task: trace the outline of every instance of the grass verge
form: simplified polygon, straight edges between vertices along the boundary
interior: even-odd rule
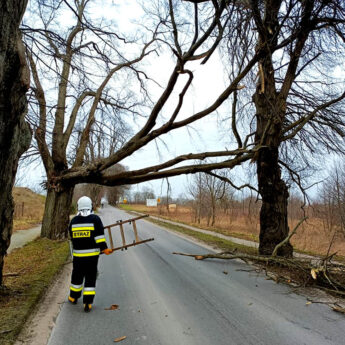
[[[5,258],[3,287],[0,290],[0,344],[5,345],[13,345],[25,322],[35,309],[35,307],[65,263],[69,254],[69,247],[67,241],[53,241],[46,239],[38,239],[12,252]]]
[[[232,242],[233,241],[223,239],[218,237],[191,230],[182,226],[168,223],[161,221],[153,219],[147,218],[147,220],[164,228],[166,228],[175,232],[181,233],[188,236],[201,241],[206,244],[220,249],[224,251],[232,251],[236,249],[243,253],[251,254],[254,255],[258,254],[257,249],[252,247],[250,247]]]
[[[243,253],[251,254],[255,255],[259,253],[256,248],[251,247],[235,243],[231,241],[207,234],[189,229],[183,226],[183,223],[178,222],[174,220],[173,221],[182,225],[178,225],[169,223],[155,219],[151,218],[146,218],[146,220],[158,225],[162,227],[173,231],[178,232],[201,241],[206,244],[220,249],[226,251],[232,251],[236,249]],[[133,212],[140,212],[139,210],[131,208],[130,205],[123,204],[118,206],[119,208],[128,212],[134,214]],[[248,239],[243,237],[236,235],[238,236],[233,236],[241,239]],[[232,236],[232,235],[227,234],[228,236]],[[215,231],[216,233],[219,231]],[[153,216],[157,217],[156,215]]]
[[[134,209],[131,205],[127,204],[119,204],[116,206],[125,211],[135,211],[144,213],[148,213],[143,209]]]
[[[258,236],[251,234],[235,232],[230,232],[223,229],[214,227],[200,226],[197,224],[186,222],[170,217],[163,215],[158,214],[155,212],[151,212],[144,208],[145,207],[141,208],[137,206],[133,207],[132,205],[126,204],[120,204],[116,206],[125,211],[130,212],[136,212],[148,214],[152,216],[171,221],[181,224],[181,226],[186,225],[195,227],[204,230],[206,230],[232,237],[251,241],[258,242],[259,240]]]
[[[40,225],[41,219],[14,219],[13,222],[13,227],[14,231],[26,230]]]

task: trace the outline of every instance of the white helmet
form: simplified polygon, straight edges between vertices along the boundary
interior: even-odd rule
[[[90,198],[86,196],[84,196],[80,198],[77,203],[78,211],[87,210],[92,210],[92,202]]]

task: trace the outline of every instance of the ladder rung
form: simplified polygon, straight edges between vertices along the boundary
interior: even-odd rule
[[[137,242],[133,242],[135,243],[125,245],[120,247],[114,248],[111,249],[114,251],[124,249],[125,249],[129,247],[135,246],[139,244],[145,243],[151,241],[155,240],[153,239],[155,238],[152,238],[144,240]]]

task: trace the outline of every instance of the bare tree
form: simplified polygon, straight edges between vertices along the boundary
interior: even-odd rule
[[[146,186],[144,186],[141,191],[136,191],[133,195],[133,200],[135,204],[146,204],[146,200],[149,199],[153,199],[155,198],[155,194],[153,190],[150,188]]]
[[[305,183],[301,175],[313,165],[312,159],[318,154],[324,154],[331,151],[344,154],[343,138],[345,133],[344,108],[345,93],[342,80],[330,72],[343,64],[344,45],[345,3],[339,0],[324,1],[314,0],[299,1],[289,0],[252,0],[250,1],[227,2],[229,8],[241,8],[237,13],[237,20],[229,21],[228,30],[224,32],[227,39],[223,45],[227,51],[229,76],[232,77],[242,71],[253,56],[259,55],[257,63],[243,81],[246,90],[234,92],[231,97],[232,104],[229,110],[231,127],[230,138],[240,148],[247,144],[247,139],[262,147],[251,161],[256,162],[258,187],[262,203],[260,215],[260,253],[268,255],[272,253],[276,245],[286,238],[289,232],[287,219],[288,191],[288,179],[305,191]],[[292,245],[287,242],[279,251],[278,255],[292,256]]]
[[[254,54],[218,97],[201,111],[180,117],[180,112],[186,95],[193,81],[193,72],[186,68],[187,64],[197,60],[205,64],[219,43],[223,35],[224,28],[237,10],[226,11],[227,1],[213,2],[204,6],[192,5],[193,15],[189,11],[183,12],[191,19],[187,33],[181,33],[186,19],[175,14],[181,12],[176,6],[183,5],[169,0],[166,7],[160,8],[158,16],[153,18],[148,28],[152,36],[142,43],[140,53],[133,59],[126,58],[120,51],[119,44],[128,44],[126,39],[108,29],[94,26],[85,9],[89,1],[83,0],[75,0],[73,5],[66,1],[39,4],[43,28],[24,27],[34,85],[33,94],[37,103],[33,110],[37,115],[37,122],[33,121],[35,128],[35,139],[47,173],[47,196],[46,209],[42,227],[42,235],[51,238],[60,238],[66,235],[69,205],[71,201],[74,186],[79,183],[93,183],[111,186],[127,185],[172,176],[224,168],[232,168],[252,158],[262,146],[245,143],[240,149],[209,152],[184,154],[159,164],[141,169],[116,173],[110,176],[106,170],[121,161],[149,143],[174,130],[188,126],[216,111],[232,93],[241,88],[240,82],[258,60],[259,54]],[[87,151],[88,144],[93,140],[91,134],[97,125],[105,122],[98,119],[100,109],[109,105],[114,112],[131,113],[135,118],[146,112],[144,107],[137,107],[138,101],[134,98],[132,106],[128,104],[126,95],[125,107],[118,99],[119,95],[113,95],[112,91],[116,89],[106,87],[113,77],[126,71],[134,74],[144,95],[148,98],[144,82],[150,78],[137,65],[155,49],[155,41],[169,48],[174,55],[176,63],[172,70],[168,81],[161,94],[153,103],[141,128],[131,136],[124,136],[119,145],[109,152],[109,156],[87,163],[86,156],[93,158],[93,153]],[[64,35],[60,29],[56,30],[55,16],[63,6],[68,7],[75,15],[76,24]],[[55,99],[48,105],[48,93],[41,80],[49,70],[57,74],[58,94]],[[191,160],[203,160],[208,157],[217,157],[224,158],[209,163],[199,164],[187,164]],[[100,77],[90,75],[93,71],[89,64],[97,62],[97,71],[105,67],[105,73]],[[174,94],[178,89],[179,93],[175,107],[170,111],[166,109],[166,104],[174,99]],[[167,118],[163,116],[163,107],[165,112],[170,112]],[[190,11],[191,4],[182,4]],[[180,162],[187,162],[182,166],[174,167]],[[96,89],[92,86],[100,79]]]
[[[344,45],[344,3],[339,0],[324,1],[308,0],[302,2],[291,0],[279,1],[267,0],[235,1],[178,1],[168,0],[161,6],[151,10],[147,28],[152,31],[152,37],[143,47],[137,58],[114,65],[112,60],[107,61],[111,72],[100,84],[99,88],[91,94],[85,88],[71,109],[71,119],[73,126],[78,112],[84,111],[86,119],[79,129],[81,145],[77,148],[73,164],[68,164],[65,153],[71,133],[71,125],[64,130],[64,120],[68,80],[63,71],[69,72],[73,56],[93,44],[81,40],[83,30],[94,28],[84,14],[86,2],[76,1],[77,24],[65,39],[44,27],[44,36],[53,50],[53,61],[59,60],[63,67],[59,95],[62,103],[52,107],[55,112],[51,159],[46,159],[45,165],[53,167],[47,175],[47,184],[49,200],[43,228],[51,231],[50,237],[60,236],[62,209],[66,208],[73,185],[83,182],[113,186],[136,183],[183,174],[212,171],[216,169],[231,168],[250,160],[257,163],[258,189],[262,199],[260,219],[260,254],[271,254],[277,244],[288,235],[287,210],[288,188],[281,171],[303,189],[295,162],[308,162],[308,155],[318,150],[344,152],[340,139],[344,132],[344,113],[341,106],[345,95],[344,91],[329,75],[325,76],[322,72],[326,67],[339,65],[339,61],[333,58],[335,48],[342,56]],[[142,127],[130,137],[124,138],[123,145],[117,148],[107,157],[85,165],[86,148],[90,140],[90,133],[95,124],[96,110],[106,97],[105,103],[110,104],[104,87],[115,73],[129,69],[146,57],[155,41],[172,49],[176,63],[161,94],[152,104]],[[216,111],[230,96],[232,101],[231,116],[231,137],[236,146],[222,151],[184,154],[162,163],[136,170],[109,175],[105,172],[109,167],[121,161],[149,143],[174,130],[188,126]],[[186,96],[193,81],[193,72],[186,66],[198,60],[205,65],[225,35],[228,39],[226,44],[230,51],[227,62],[231,69],[227,86],[217,98],[202,110],[191,114],[180,114]],[[44,115],[35,139],[39,145],[47,138],[40,134],[46,132]],[[249,128],[241,129],[239,115],[248,109]],[[292,246],[288,242],[279,249],[278,255],[292,256]],[[167,104],[172,102],[177,89],[179,93],[174,110],[167,109]],[[253,97],[246,109],[243,95],[251,93]],[[40,88],[32,66],[36,86],[35,95],[39,100]],[[49,146],[43,144],[40,150],[46,156],[50,157]],[[92,99],[90,107],[83,107],[88,97]],[[136,69],[136,74],[141,82],[142,71]],[[118,52],[118,47],[111,45],[112,52]],[[199,160],[198,164],[189,164],[190,160]],[[257,82],[253,85],[251,79],[256,75]],[[57,210],[59,217],[59,225],[54,214]],[[202,163],[206,157],[215,160]],[[41,98],[39,102],[40,109],[45,100]],[[58,199],[62,200],[60,208]]]
[[[195,219],[200,225],[201,218],[206,216],[207,222],[207,226],[213,226],[215,225],[217,209],[221,209],[219,203],[222,203],[224,198],[228,198],[231,187],[228,181],[228,173],[225,171],[221,171],[218,175],[211,173],[199,173],[194,175],[189,187],[189,191],[194,199]]]
[[[23,30],[25,37],[33,82],[30,119],[35,130],[36,148],[42,159],[46,171],[47,179],[46,185],[47,197],[41,232],[42,237],[55,238],[65,237],[69,218],[69,207],[76,182],[56,185],[55,180],[69,169],[77,169],[89,164],[97,164],[106,155],[112,155],[125,141],[129,130],[121,118],[122,113],[136,114],[136,102],[130,93],[130,89],[122,95],[117,93],[119,89],[127,90],[123,85],[112,92],[112,78],[116,75],[124,84],[128,75],[123,70],[128,70],[142,83],[140,71],[133,67],[152,51],[150,47],[154,41],[155,32],[147,43],[144,42],[134,58],[128,59],[121,53],[121,44],[126,45],[126,40],[115,33],[106,30],[107,22],[99,25],[91,21],[87,12],[88,0],[77,0],[72,3],[65,1],[60,2],[50,1],[38,2],[40,26],[36,27],[24,25]],[[70,29],[62,31],[58,21],[61,11],[69,11],[75,16],[75,25]],[[49,79],[54,79],[58,85],[57,94],[50,90]],[[110,164],[105,170],[105,177],[109,172]]]
[[[345,236],[345,182],[344,163],[342,163],[333,167],[328,178],[324,181],[322,189],[322,202],[324,209],[325,207],[324,217],[323,217],[330,232],[335,228]]]
[[[259,250],[261,254],[271,254],[277,244],[288,235],[287,210],[288,188],[281,175],[282,166],[297,180],[292,163],[294,150],[288,149],[284,158],[284,143],[288,141],[293,145],[297,138],[302,139],[296,146],[302,148],[301,152],[308,149],[312,152],[320,148],[320,144],[330,150],[344,152],[340,145],[340,136],[344,128],[344,112],[336,113],[345,96],[344,89],[338,88],[334,82],[329,85],[323,82],[324,76],[322,72],[315,79],[310,76],[320,68],[324,68],[323,64],[332,62],[328,49],[333,49],[334,44],[342,45],[345,19],[344,3],[340,1],[320,1],[308,0],[303,2],[287,1],[251,1],[251,8],[258,35],[257,44],[263,54],[258,63],[259,80],[253,97],[256,113],[255,140],[267,147],[257,154],[257,171],[259,191],[262,199],[262,206],[260,216],[260,245]],[[288,243],[279,249],[281,255],[292,256],[292,246]],[[328,46],[325,50],[322,45],[329,40]],[[321,135],[318,143],[313,140]]]
[[[219,179],[218,177],[211,174],[205,174],[204,176],[205,186],[209,200],[208,214],[209,214],[207,222],[207,226],[208,225],[214,226],[216,217],[216,207],[218,202],[222,200],[225,195],[227,189],[228,189],[229,185],[225,182]],[[226,173],[225,171],[222,175],[225,177]]]
[[[203,175],[202,173],[198,173],[194,175],[193,175],[192,179],[188,186],[188,190],[193,199],[192,206],[193,207],[195,216],[194,217],[194,221],[198,223],[199,224],[201,223],[201,219],[205,214],[206,207],[205,206],[205,199],[206,199],[204,183],[203,179]]]
[[[168,1],[166,13],[159,13],[158,21],[164,26],[163,35],[164,41],[161,37],[159,41],[169,46],[176,57],[176,62],[168,82],[161,95],[154,104],[147,120],[141,130],[128,140],[124,146],[111,156],[102,160],[96,165],[91,166],[86,169],[71,169],[62,176],[55,179],[57,183],[72,183],[76,180],[91,182],[95,181],[108,185],[116,185],[124,183],[132,184],[160,178],[204,171],[209,171],[226,167],[233,167],[252,158],[261,147],[245,146],[239,150],[229,150],[182,155],[174,158],[164,163],[127,173],[104,178],[102,171],[111,165],[127,157],[150,142],[169,132],[192,124],[210,114],[223,104],[227,97],[237,90],[243,88],[238,84],[258,59],[258,55],[253,56],[244,69],[229,84],[216,100],[203,110],[186,117],[179,121],[177,119],[182,107],[186,93],[189,89],[193,79],[193,72],[184,68],[187,63],[198,60],[205,64],[222,38],[224,26],[230,20],[232,12],[223,17],[227,2],[214,3],[205,11],[203,20],[199,19],[199,7],[194,6],[194,19],[190,25],[193,34],[183,35],[183,39],[179,38],[180,26],[184,26],[185,18],[179,18],[182,24],[178,25],[175,14],[176,9],[172,1]],[[171,112],[170,118],[161,125],[156,128],[158,120],[162,121],[161,114],[163,108],[171,97],[178,87],[177,81],[185,74],[183,87],[179,95],[176,107]],[[177,168],[173,168],[176,164],[195,159],[202,160],[208,157],[227,157],[226,160],[207,164],[197,164],[187,165]],[[210,16],[212,9],[214,15]],[[236,157],[233,159],[227,159],[230,157]]]
[[[12,195],[12,189],[15,179],[19,159],[23,152],[29,148],[31,137],[31,131],[28,125],[24,120],[25,115],[27,111],[27,101],[26,96],[30,83],[30,78],[25,56],[25,52],[19,27],[27,4],[27,0],[16,0],[12,1],[1,1],[0,6],[1,19],[0,22],[0,149],[1,153],[0,158],[0,191],[1,195],[0,208],[0,287],[2,284],[2,275],[4,260],[9,245],[13,227],[13,219],[14,205]]]

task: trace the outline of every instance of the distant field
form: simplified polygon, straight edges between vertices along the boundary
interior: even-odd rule
[[[200,224],[196,223],[192,208],[177,205],[176,209],[168,211],[166,207],[162,205],[155,207],[148,207],[144,205],[127,204],[120,207],[126,210],[132,210],[152,215],[156,215],[166,219],[172,220],[221,233],[227,235],[239,237],[255,241],[258,241],[259,231],[259,220],[257,216],[253,215],[249,216],[238,213],[223,214],[219,212],[216,218],[215,226],[212,227],[208,226],[205,218],[201,219]],[[301,225],[297,231],[297,235],[293,236],[291,242],[296,249],[306,252],[321,254],[326,254],[332,239],[333,234],[325,230],[321,219],[317,218],[309,218],[308,221]],[[340,235],[334,239],[331,249],[331,253],[337,252],[338,255],[345,256],[345,237]],[[300,219],[289,219],[289,226],[292,230]]]
[[[35,193],[28,188],[20,187],[14,187],[12,194],[14,199],[15,204],[14,219],[14,230],[22,230],[27,229],[33,227],[37,224],[41,223],[43,215],[44,210],[45,196],[40,195]]]

